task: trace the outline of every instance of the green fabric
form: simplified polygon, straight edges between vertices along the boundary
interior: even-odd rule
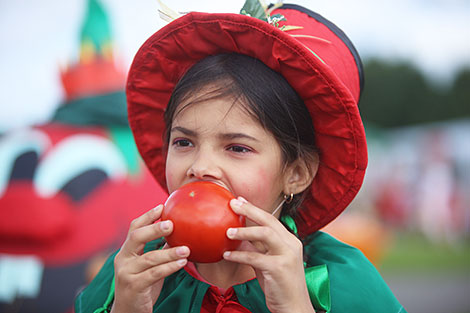
[[[113,277],[109,291],[108,295],[102,307],[99,308],[94,311],[94,313],[98,313],[109,312],[110,310],[111,305],[114,299],[115,283],[115,277]]]
[[[163,238],[159,238],[159,239],[154,240],[147,243],[144,247],[144,253],[148,253],[147,252],[159,249],[162,249],[165,242]]]
[[[376,269],[358,249],[345,244],[322,232],[316,232],[307,238],[305,242],[305,254],[309,256],[308,265],[311,266],[327,264],[330,282],[331,308],[332,313],[346,312],[403,313],[405,311],[397,300]]]
[[[128,127],[126,97],[124,91],[116,92],[90,97],[79,98],[65,103],[57,109],[52,120],[56,122],[60,122],[66,124],[78,125],[109,126],[123,126]]]
[[[310,299],[315,309],[324,311],[329,313],[331,306],[330,285],[327,266],[325,264],[311,267],[308,267],[306,262],[304,262],[306,283],[309,294]],[[288,229],[290,229],[298,238],[298,230],[293,217],[289,215],[281,215],[281,220]]]
[[[314,301],[324,301],[320,294],[330,294],[331,308],[323,310],[333,313],[359,312],[366,313],[404,313],[405,311],[396,299],[375,268],[364,256],[359,250],[340,242],[329,235],[321,232],[316,232],[307,238],[305,242],[305,252],[308,257],[308,263],[306,271],[307,282],[312,279],[309,277],[325,275],[326,269],[330,286],[320,284],[313,287],[309,286],[309,293],[316,292],[315,297],[311,298],[317,310],[319,310],[317,305],[328,306],[328,302],[319,304]],[[205,294],[210,285],[195,279],[183,269],[166,278],[161,294],[154,308],[154,312],[163,313],[167,312],[178,313],[199,312]],[[103,306],[109,296],[113,279],[113,255],[107,261],[94,281],[78,295],[75,305],[75,313],[92,312]],[[252,312],[261,313],[269,312],[265,303],[265,298],[257,280],[254,279],[239,285],[235,285],[234,289],[241,304]],[[146,245],[145,253],[158,247],[161,241],[155,241]],[[328,281],[314,277],[313,280]]]
[[[290,229],[298,238],[298,230],[294,220],[292,216],[288,215],[282,215],[280,219],[285,225],[288,229]]]
[[[102,308],[101,312],[106,312],[107,307],[105,306],[106,302],[110,295],[110,287],[114,279],[114,269],[113,264],[114,258],[117,253],[117,251],[109,257],[98,274],[95,278],[77,297],[75,301],[75,313],[82,312],[92,313]]]
[[[315,309],[320,309],[326,312],[330,312],[331,306],[330,288],[330,284],[327,266],[324,264],[319,266],[309,267],[305,268],[305,275],[307,287],[309,293],[310,299]]]
[[[163,288],[155,306],[153,312],[164,313],[175,313],[179,312],[192,313],[199,313],[202,305],[203,299],[210,285],[195,279],[184,270],[181,270],[171,275],[165,279]]]

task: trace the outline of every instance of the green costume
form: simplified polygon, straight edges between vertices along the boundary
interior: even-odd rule
[[[321,310],[333,313],[359,312],[364,313],[402,313],[406,312],[394,296],[375,268],[364,256],[359,250],[340,242],[324,232],[317,232],[304,239],[305,253],[308,257],[306,270],[307,282],[312,302],[317,312]],[[154,307],[154,312],[163,313],[191,313],[200,312],[203,299],[209,285],[194,278],[183,269],[166,278],[161,294]],[[112,303],[114,292],[113,284],[114,278],[113,262],[116,252],[107,261],[95,279],[78,295],[75,305],[75,313],[108,312]],[[252,312],[261,313],[269,312],[265,302],[265,296],[258,283],[257,278],[233,287],[240,303]],[[146,252],[155,249],[158,241],[153,241],[146,245]]]

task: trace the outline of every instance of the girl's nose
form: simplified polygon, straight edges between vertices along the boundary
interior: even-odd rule
[[[214,157],[211,157],[207,154],[199,153],[194,161],[189,168],[186,175],[190,178],[203,179],[220,179],[221,174],[221,170],[217,162]]]

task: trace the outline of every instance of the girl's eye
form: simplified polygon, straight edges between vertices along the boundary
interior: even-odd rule
[[[191,141],[187,139],[175,139],[172,144],[178,147],[189,147],[193,145]]]
[[[248,153],[253,151],[249,148],[244,146],[237,145],[233,145],[228,147],[228,150],[237,153]]]

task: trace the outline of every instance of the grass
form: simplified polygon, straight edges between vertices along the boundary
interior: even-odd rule
[[[465,272],[470,273],[470,242],[468,241],[456,245],[440,244],[433,244],[421,235],[408,233],[406,234],[397,234],[393,243],[384,257],[379,267],[380,272],[405,271],[422,272],[437,271],[450,272],[448,271]]]

